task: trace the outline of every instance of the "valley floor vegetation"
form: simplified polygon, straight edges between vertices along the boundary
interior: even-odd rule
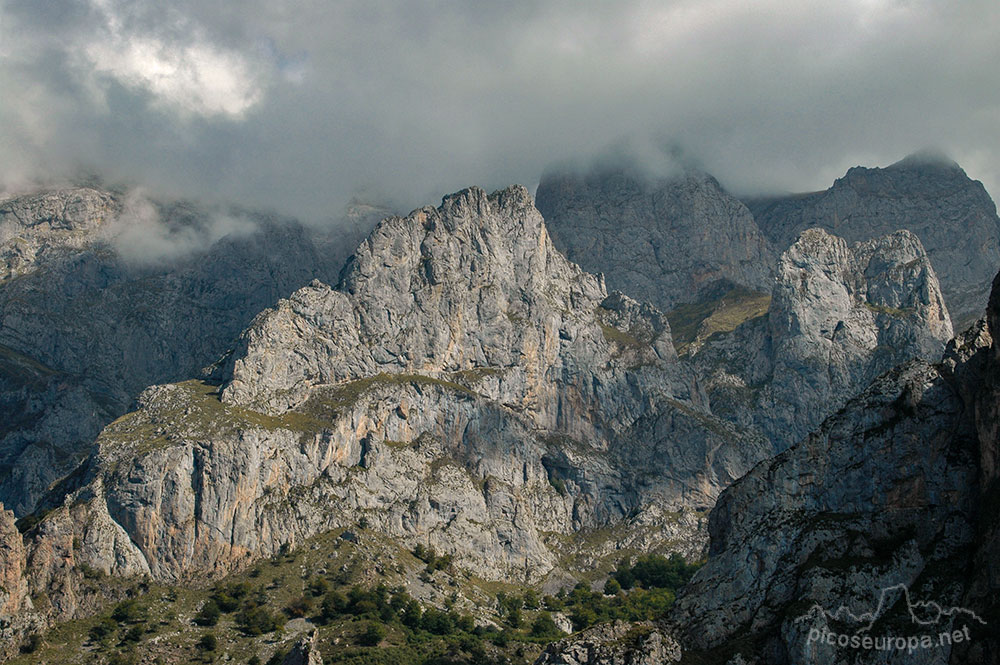
[[[286,550],[208,588],[158,585],[144,580],[129,584],[103,579],[99,571],[86,571],[95,588],[107,582],[119,597],[95,617],[60,624],[25,641],[15,665],[43,662],[53,664],[120,665],[228,662],[249,665],[280,665],[293,645],[315,632],[324,662],[357,665],[520,665],[532,662],[547,643],[567,635],[562,628],[579,631],[599,623],[616,620],[634,621],[660,618],[673,601],[676,592],[698,568],[677,555],[644,554],[618,561],[604,581],[586,580],[547,596],[534,588],[485,582],[460,571],[450,556],[418,544],[411,552],[399,549],[369,531],[322,535],[301,548]]]

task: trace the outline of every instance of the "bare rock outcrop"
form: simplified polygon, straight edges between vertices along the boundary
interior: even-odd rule
[[[749,427],[758,427],[779,452],[803,437],[884,372],[913,358],[936,361],[952,334],[951,323],[934,270],[917,237],[906,230],[853,245],[820,229],[807,229],[779,260],[769,309],[764,316],[746,322],[731,333],[715,335],[690,357],[706,381],[714,412]]]
[[[550,644],[536,660],[534,665],[662,665],[681,661],[681,650],[677,642],[650,622],[628,623],[617,621],[609,624],[600,624],[573,636]]]
[[[81,250],[93,244],[98,239],[98,232],[120,211],[121,205],[112,194],[92,188],[69,188],[0,200],[0,282],[29,273],[40,265],[72,250]]]
[[[989,386],[997,372],[994,341],[988,327],[979,322],[950,343],[939,365],[914,360],[882,376],[797,445],[758,467],[723,493],[710,517],[710,558],[679,597],[671,613],[672,629],[685,648],[722,661],[735,657],[766,663],[906,663],[991,662],[997,642],[987,626],[998,612],[995,590],[996,519],[989,507],[992,450],[996,450],[995,423]],[[941,633],[963,632],[963,640],[942,639]]]
[[[678,304],[699,300],[699,294],[721,280],[764,291],[768,290],[774,253],[746,206],[724,190],[711,175],[691,171],[672,177],[655,179],[642,174],[635,168],[596,168],[585,175],[556,173],[545,175],[538,186],[537,202],[558,248],[587,271],[604,274],[609,286],[668,311]]]
[[[130,206],[136,195],[91,188],[75,188],[27,194],[0,201],[0,408],[11,415],[0,423],[0,499],[19,516],[32,512],[51,485],[86,459],[101,428],[125,412],[141,390],[151,384],[184,379],[221,357],[258,312],[321,274],[336,277],[343,263],[328,265],[350,253],[334,235],[324,239],[322,255],[314,245],[312,232],[292,220],[244,211],[223,212],[186,203],[152,204],[141,220]],[[131,243],[115,239],[126,231],[167,253],[162,260],[122,254]],[[359,230],[368,217],[356,219]]]
[[[627,543],[696,556],[704,543],[699,512],[768,451],[767,443],[713,417],[695,374],[676,359],[666,319],[655,308],[606,291],[600,278],[585,273],[555,250],[526,190],[515,186],[489,195],[475,188],[445,198],[442,205],[383,221],[354,254],[337,289],[315,281],[257,317],[216,372],[222,386],[203,380],[156,386],[143,391],[136,410],[103,429],[94,455],[74,480],[75,489],[30,532],[30,582],[45,589],[58,616],[74,615],[80,563],[111,575],[146,575],[170,581],[221,575],[329,529],[363,524],[404,544],[429,543],[481,577],[537,581],[560,565],[559,538],[579,530],[631,523]]]
[[[963,329],[982,316],[992,280],[1000,262],[1000,223],[994,203],[981,183],[970,179],[958,165],[944,157],[927,154],[916,154],[886,168],[853,167],[827,190],[810,194],[747,200],[756,222],[778,251],[783,251],[806,229],[820,227],[852,243],[864,241],[905,229],[919,237],[939,278],[956,329]]]
[[[0,502],[0,617],[8,616],[16,613],[26,606],[30,606],[24,572],[26,561],[26,554],[20,533],[16,527],[12,511],[5,510]]]
[[[318,633],[314,631],[309,637],[305,637],[296,642],[292,648],[282,661],[282,665],[323,665],[323,660],[319,651],[318,644]]]

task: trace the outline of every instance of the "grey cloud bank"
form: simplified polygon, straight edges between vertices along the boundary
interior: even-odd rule
[[[624,143],[655,154],[657,145],[675,145],[737,193],[821,189],[854,164],[885,165],[927,145],[944,151],[995,194],[1000,193],[1000,78],[995,63],[1000,61],[1000,7],[994,2],[851,0],[840,3],[719,0],[515,3],[406,2],[176,2],[167,7],[144,0],[0,0],[0,180],[8,189],[34,177],[67,175],[83,170],[151,187],[160,193],[270,207],[312,220],[336,216],[358,190],[379,192],[400,208],[414,207],[472,183],[495,188],[514,182],[533,184],[549,164],[582,162]]]

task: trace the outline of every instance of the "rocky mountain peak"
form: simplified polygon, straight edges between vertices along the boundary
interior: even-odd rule
[[[620,290],[667,311],[679,304],[697,301],[700,295],[723,280],[753,289],[768,290],[773,255],[767,242],[744,205],[725,191],[713,177],[695,170],[657,179],[634,168],[595,168],[585,174],[555,173],[543,176],[537,191],[538,208],[545,218],[557,247],[586,270],[605,274],[611,289]]]
[[[778,452],[800,439],[880,374],[913,358],[938,359],[953,330],[937,278],[917,235],[904,230],[876,239],[852,244],[819,228],[805,230],[779,259],[769,308],[764,316],[746,322],[731,332],[712,337],[693,356],[694,363],[702,370],[715,414],[726,414],[747,426],[759,426]]]
[[[20,517],[31,512],[50,486],[87,458],[101,429],[127,410],[141,390],[152,384],[185,378],[220,358],[258,312],[320,275],[335,279],[356,242],[345,248],[346,238],[332,234],[318,251],[314,230],[275,215],[236,209],[225,211],[188,202],[156,202],[134,193],[79,187],[30,192],[0,202],[0,412],[12,415],[0,421],[0,500]]]
[[[997,640],[981,617],[996,617],[996,580],[989,571],[1000,547],[996,514],[981,509],[997,497],[997,357],[995,336],[999,287],[991,297],[989,326],[981,320],[949,343],[940,364],[914,360],[884,374],[792,448],[759,466],[723,493],[711,515],[711,557],[670,611],[676,632],[688,652],[723,653],[727,662],[871,663],[870,652],[810,641],[811,630],[854,632],[868,623],[872,635],[972,629],[972,640],[908,654],[898,662],[995,662]],[[939,608],[924,624],[913,608]]]
[[[966,176],[965,171],[945,153],[936,149],[925,149],[913,153],[890,165],[885,169],[910,170],[928,170],[935,169],[954,172],[956,176]]]
[[[643,526],[623,538],[597,539],[607,556],[621,548],[671,548],[695,557],[703,544],[701,510],[767,452],[766,442],[712,416],[696,375],[674,353],[668,321],[656,308],[619,293],[608,294],[601,279],[568,262],[554,247],[526,189],[515,187],[488,194],[475,187],[445,198],[440,205],[383,220],[355,252],[336,288],[315,280],[256,317],[218,371],[223,383],[192,381],[150,387],[140,395],[136,410],[106,426],[75,490],[32,531],[33,551],[47,553],[68,542],[80,542],[82,562],[106,573],[178,580],[230,572],[319,533],[359,524],[401,544],[430,543],[482,577],[534,580],[560,574],[559,537],[630,521]],[[73,574],[47,555],[34,558],[38,583],[66,590],[59,611],[73,613]]]
[[[556,271],[569,267],[554,251],[542,219],[535,209],[530,195],[525,188],[516,185],[489,195],[481,189],[473,187],[443,198],[440,208],[427,207],[416,210],[405,218],[391,217],[382,221],[356,251],[345,271],[343,286],[347,292],[359,293],[371,282],[400,284],[408,280],[413,288],[422,288],[421,279],[430,284],[460,284],[464,287],[492,284],[498,279],[510,281],[496,286],[511,286],[517,279],[530,286],[532,276],[548,271],[548,261],[554,261],[552,269]],[[515,265],[528,273],[505,273],[499,269],[505,262]]]
[[[440,206],[417,209],[406,217],[390,217],[381,222],[351,257],[337,290],[314,282],[264,315],[248,330],[229,366],[224,400],[272,409],[288,408],[305,395],[310,385],[357,379],[384,371],[454,372],[484,367],[522,367],[541,379],[544,368],[554,365],[561,348],[559,340],[571,341],[581,334],[598,340],[601,333],[595,312],[607,295],[601,280],[570,263],[553,247],[542,219],[525,188],[513,187],[490,194],[475,187],[444,198]],[[669,329],[661,327],[662,342],[669,339]],[[663,342],[657,347],[669,355]]]
[[[920,238],[938,277],[956,328],[963,329],[981,316],[996,268],[1000,263],[1000,224],[995,205],[981,182],[970,179],[962,169],[946,158],[919,153],[885,168],[853,167],[826,191],[791,196],[754,199],[746,202],[761,230],[779,251],[791,245],[802,231],[811,228],[822,228],[850,242],[861,242],[907,229]]]
[[[85,187],[45,191],[0,200],[0,281],[31,271],[50,254],[66,250],[81,249],[94,241],[98,233],[117,213],[121,205],[111,193]]]
[[[778,285],[773,294],[770,322],[780,337],[785,330],[834,341],[837,334],[852,336],[856,346],[872,352],[879,344],[888,345],[890,335],[895,348],[902,348],[900,334],[911,336],[906,345],[914,348],[918,356],[929,358],[938,357],[946,341],[952,337],[952,327],[936,276],[925,251],[916,235],[904,230],[876,239],[849,246],[846,241],[817,228],[804,231],[796,242],[782,255],[777,272]]]

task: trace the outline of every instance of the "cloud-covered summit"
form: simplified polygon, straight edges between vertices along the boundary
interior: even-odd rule
[[[944,151],[995,193],[1000,189],[1000,138],[994,130],[1000,120],[999,5],[987,0],[850,0],[840,3],[776,0],[626,0],[619,2],[473,3],[441,0],[429,3],[293,0],[279,3],[250,0],[239,3],[133,0],[0,0],[0,181],[8,188],[27,178],[85,170],[161,188],[161,193],[239,201],[313,218],[333,217],[360,188],[388,193],[402,209],[473,183],[492,188],[514,182],[532,184],[552,162],[586,160],[620,142],[676,144],[736,192],[821,189],[854,164],[884,165],[928,144]]]

